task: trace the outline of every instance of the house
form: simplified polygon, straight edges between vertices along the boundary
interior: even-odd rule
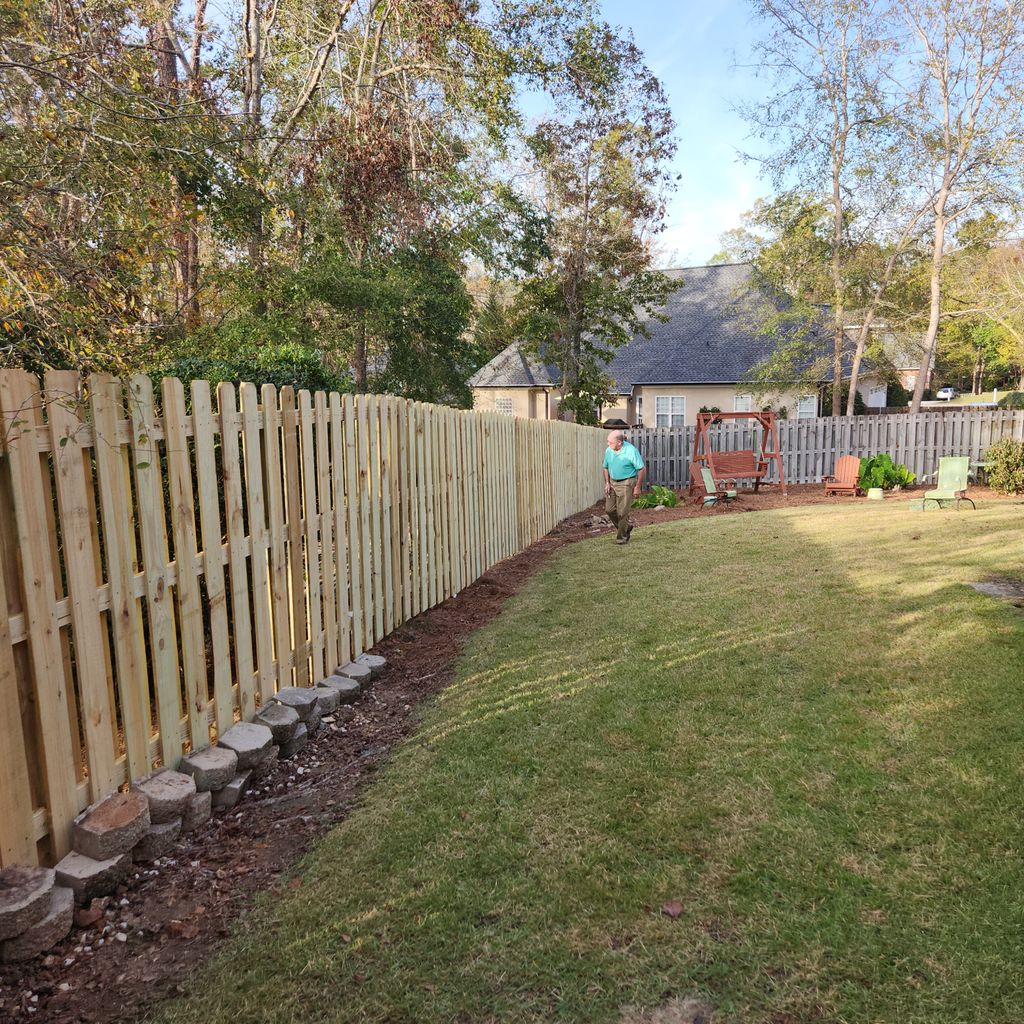
[[[724,411],[751,411],[758,399],[743,382],[750,370],[773,352],[774,340],[757,329],[766,302],[776,302],[755,285],[751,264],[726,264],[664,271],[670,277],[683,280],[683,285],[673,292],[663,310],[668,319],[649,321],[650,337],[638,336],[616,350],[606,368],[613,381],[614,402],[600,410],[601,419],[621,419],[630,424],[653,426],[693,425],[701,408],[717,407]],[[470,378],[475,408],[537,419],[558,418],[559,368],[524,352],[513,343]],[[804,418],[819,416],[820,389],[782,382],[772,388],[771,405],[791,417]],[[826,361],[833,341],[824,329],[815,337],[815,346]],[[822,383],[830,377],[823,372]]]
[[[878,344],[901,386],[908,392],[913,393],[919,373],[923,351],[921,334],[892,330],[884,322],[876,321],[872,326],[870,333],[871,340]],[[869,409],[886,408],[889,404],[889,390],[885,375],[865,364],[859,376],[857,389]],[[850,323],[845,329],[853,344],[861,328],[861,323]],[[931,388],[935,362],[933,354],[925,382],[925,389]]]

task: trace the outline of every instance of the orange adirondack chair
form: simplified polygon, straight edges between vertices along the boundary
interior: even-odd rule
[[[861,460],[858,456],[847,455],[839,458],[836,463],[834,474],[823,477],[823,481],[826,495],[834,495],[849,494],[855,496],[861,493],[858,484]]]

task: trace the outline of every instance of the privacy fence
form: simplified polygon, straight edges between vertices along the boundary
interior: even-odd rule
[[[564,423],[527,421],[375,396],[354,396],[220,384],[214,396],[207,382],[164,381],[158,398],[148,377],[127,384],[106,376],[48,373],[44,382],[19,370],[0,375],[0,865],[58,858],[67,852],[71,818],[87,805],[160,764],[174,766],[186,750],[202,748],[238,718],[248,719],[279,687],[314,684],[416,614],[444,600],[600,496],[604,433]]]
[[[886,452],[920,477],[935,472],[942,455],[967,455],[979,461],[991,445],[1005,436],[1024,440],[1024,410],[958,411],[947,411],[912,414],[833,417],[778,422],[784,470],[788,483],[816,483],[833,471],[837,457],[848,454],[864,457]],[[679,428],[633,429],[627,437],[641,452],[648,466],[649,482],[677,488],[688,486],[695,427]],[[714,449],[726,451],[756,448],[760,443],[760,430],[743,421],[726,421],[711,428]],[[770,480],[777,476],[772,464]]]

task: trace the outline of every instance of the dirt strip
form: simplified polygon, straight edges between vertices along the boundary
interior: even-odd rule
[[[449,682],[455,660],[471,632],[496,618],[504,604],[559,547],[610,532],[599,506],[568,519],[524,552],[497,565],[456,596],[402,626],[373,649],[388,658],[388,668],[344,723],[339,715],[296,759],[281,763],[234,809],[218,816],[178,844],[173,857],[140,867],[94,922],[77,924],[71,935],[47,955],[21,965],[0,965],[0,1020],[85,1024],[136,1021],[149,1005],[185,990],[190,974],[213,956],[255,893],[301,884],[301,879],[283,880],[290,868],[319,836],[342,821],[391,748],[411,731],[410,711]],[[636,525],[808,504],[844,504],[850,498],[825,498],[820,487],[799,486],[785,499],[773,488],[706,511],[691,501],[663,511],[635,510]],[[996,496],[980,487],[971,494],[989,501]]]

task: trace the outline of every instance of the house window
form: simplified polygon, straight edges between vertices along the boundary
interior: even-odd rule
[[[818,397],[816,394],[808,395],[798,396],[797,407],[797,419],[814,418],[818,416]]]
[[[887,386],[884,384],[870,387],[866,405],[873,408],[883,408],[886,406],[887,394]]]
[[[513,406],[511,397],[505,396],[499,396],[495,398],[495,409],[498,413],[511,416],[513,413]]]
[[[744,413],[752,411],[753,405],[753,398],[752,394],[737,394],[734,399],[734,411]]]
[[[685,425],[685,396],[657,396],[655,400],[655,427],[680,427]]]

